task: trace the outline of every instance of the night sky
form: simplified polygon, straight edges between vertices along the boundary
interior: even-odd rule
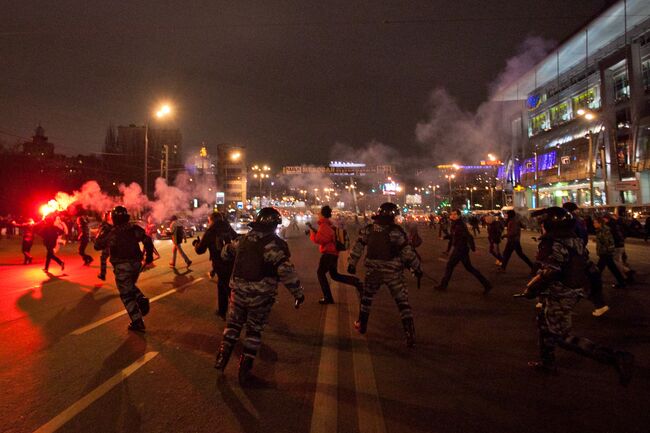
[[[178,110],[171,124],[181,127],[186,149],[197,149],[203,140],[212,146],[224,141],[246,145],[253,160],[275,164],[316,163],[331,160],[330,146],[338,142],[360,148],[373,139],[407,154],[417,152],[415,125],[427,117],[426,103],[433,88],[442,87],[458,100],[464,110],[473,110],[487,98],[489,87],[527,36],[538,36],[558,42],[575,31],[611,0],[427,1],[211,1],[23,1],[3,2],[0,32],[0,141],[9,146],[21,136],[30,137],[39,120],[59,153],[73,154],[101,151],[107,125],[143,124],[158,101],[169,100]]]

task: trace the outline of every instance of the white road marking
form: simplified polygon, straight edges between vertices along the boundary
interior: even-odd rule
[[[70,335],[81,335],[100,326],[113,320],[117,318],[127,314],[126,309],[117,313],[111,315],[71,332]],[[175,293],[185,288],[204,280],[204,277],[200,277],[183,285],[176,288],[170,290],[154,297],[150,298],[150,304],[158,300]]]
[[[102,384],[73,404],[51,420],[33,432],[35,433],[51,433],[56,431],[73,418],[87,408],[93,403],[102,397],[148,362],[160,353],[151,351],[147,353],[142,357],[116,374],[107,381]]]
[[[383,416],[380,399],[378,393],[372,360],[369,350],[367,340],[365,337],[352,330],[351,334],[354,376],[356,393],[357,407],[357,414],[360,433],[386,433],[386,428]],[[351,325],[357,319],[358,308],[351,299],[351,296],[347,296],[347,307]]]
[[[317,383],[313,406],[310,433],[330,433],[338,431],[338,312],[338,305],[326,305],[324,329],[320,360],[317,378]],[[339,300],[340,292],[337,283],[332,286],[334,299]]]

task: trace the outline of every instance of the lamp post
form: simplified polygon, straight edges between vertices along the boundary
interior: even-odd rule
[[[144,151],[144,180],[143,184],[144,188],[144,194],[147,195],[148,191],[148,150],[149,144],[148,140],[149,122],[148,118],[145,124]],[[170,105],[164,103],[155,113],[155,118],[162,119],[168,116],[172,112]]]
[[[448,179],[449,189],[449,204],[450,210],[452,207],[453,196],[452,193],[452,181],[455,177],[455,174],[448,174],[450,175],[445,175],[445,178]]]
[[[267,165],[259,165],[255,164],[250,170],[254,172],[253,177],[259,181],[259,189],[260,205],[261,207],[262,189],[262,183],[263,179],[268,179],[269,175],[268,172],[272,169]]]
[[[592,207],[595,206],[594,182],[593,178],[595,173],[594,166],[594,140],[597,140],[600,130],[594,133],[590,127],[587,134],[588,142],[588,173],[590,197],[590,202]],[[593,112],[582,109],[577,110],[578,115],[583,117],[587,120],[590,121],[598,117]],[[603,168],[602,166],[603,179],[605,179],[606,168],[603,160]]]
[[[467,189],[470,193],[470,207],[469,205],[470,210],[472,209],[473,205],[473,191],[474,191],[478,188],[476,187],[466,187],[466,191]]]

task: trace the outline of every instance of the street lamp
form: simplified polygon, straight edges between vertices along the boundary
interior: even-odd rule
[[[263,179],[268,179],[269,175],[268,172],[272,169],[267,165],[261,165],[255,164],[251,169],[254,178],[259,180],[259,190],[260,204],[261,206],[262,188],[262,183]]]
[[[466,187],[466,191],[467,189],[470,193],[470,210],[472,209],[473,205],[473,191],[474,191],[478,188],[476,187]]]
[[[145,124],[144,151],[144,194],[147,195],[148,191],[148,149],[149,145],[148,140],[149,122],[148,118]],[[155,113],[156,118],[162,119],[170,115],[172,111],[171,106],[167,104],[163,104]]]
[[[590,203],[592,207],[595,206],[594,183],[593,179],[594,177],[594,159],[593,155],[594,137],[597,140],[600,130],[594,133],[589,127],[588,132],[588,174],[590,197]],[[580,116],[584,117],[586,120],[591,121],[597,117],[595,113],[580,108],[576,113]],[[606,175],[606,165],[603,158],[602,165],[603,180],[605,181]],[[604,189],[606,190],[606,185]]]
[[[448,179],[449,187],[449,202],[450,210],[452,207],[453,196],[452,193],[452,181],[455,177],[455,174],[449,174],[444,176],[446,177],[444,178]]]

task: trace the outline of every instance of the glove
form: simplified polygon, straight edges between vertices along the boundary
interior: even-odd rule
[[[305,300],[305,296],[303,295],[298,298],[295,299],[294,306],[295,309],[299,309],[300,305],[302,305],[303,304]]]
[[[200,243],[200,238],[198,235],[196,239],[192,241],[192,246],[195,247]]]
[[[356,266],[352,264],[349,264],[347,268],[347,272],[350,274],[356,274]]]

